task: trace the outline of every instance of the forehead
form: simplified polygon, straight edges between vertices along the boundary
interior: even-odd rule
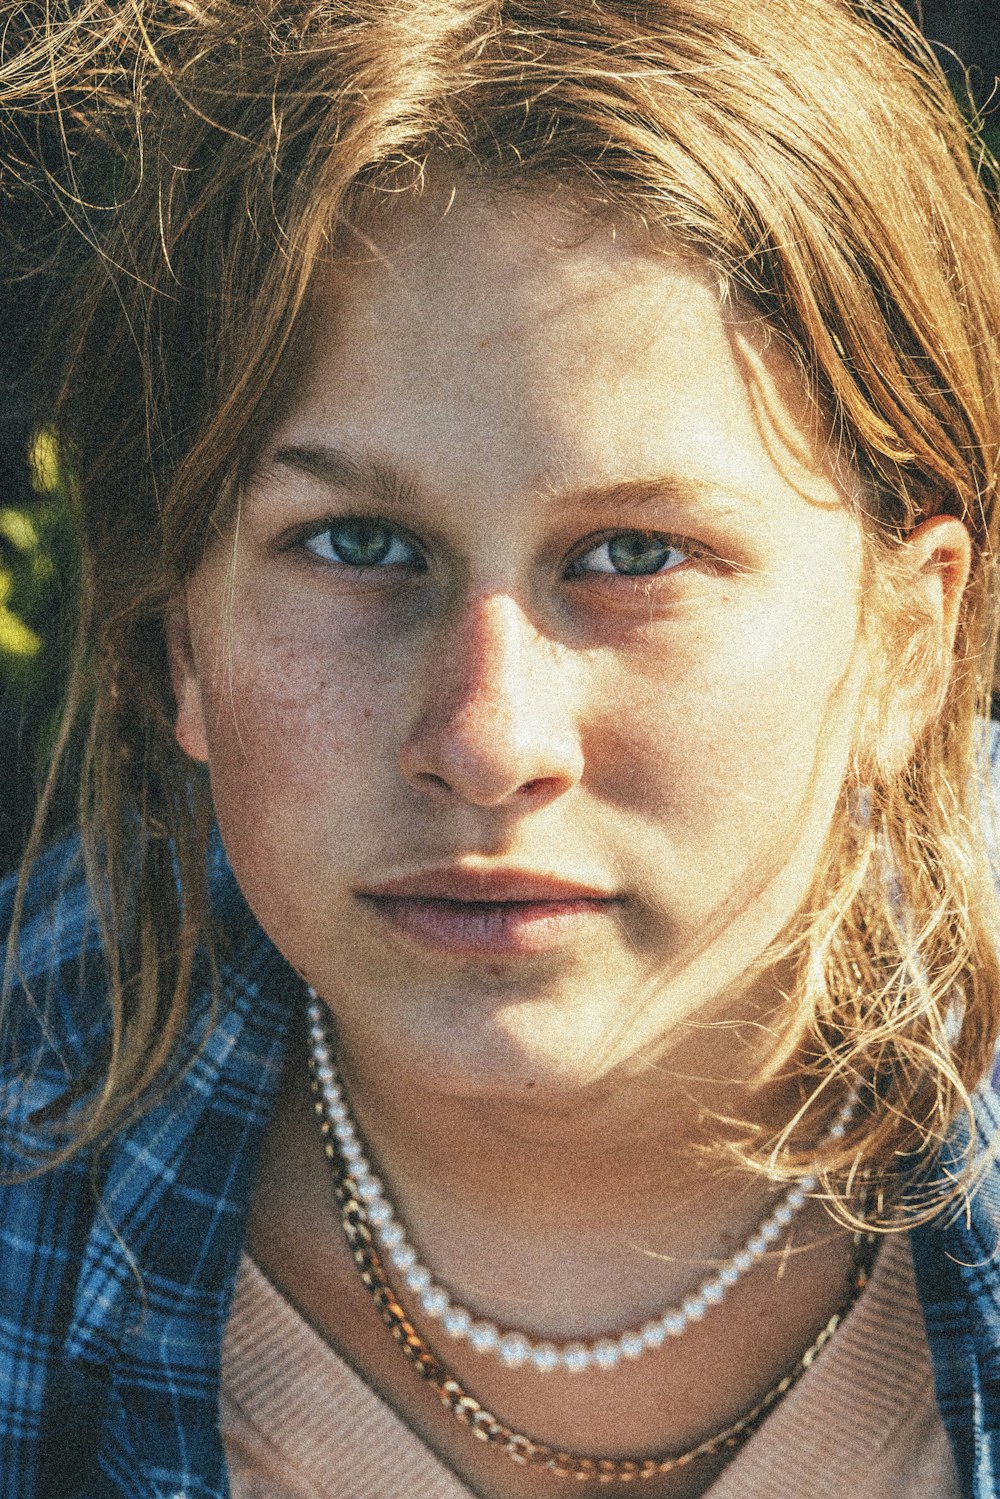
[[[506,186],[483,179],[458,177],[432,182],[426,191],[366,202],[357,222],[357,235],[347,242],[342,238],[332,274],[383,270],[402,293],[406,285],[417,286],[433,305],[450,305],[451,296],[465,300],[477,318],[505,321],[529,301],[535,311],[550,316],[588,296],[594,275],[652,283],[656,265],[685,259],[679,246],[655,239],[647,226],[605,208],[591,207],[577,194],[556,184]],[[687,256],[692,273],[706,272],[701,263]]]
[[[351,452],[389,445],[392,462],[436,470],[444,482],[480,487],[488,471],[490,485],[523,490],[599,482],[661,471],[665,462],[699,479],[737,483],[753,478],[751,455],[767,466],[777,454],[801,481],[828,469],[825,434],[806,390],[771,332],[748,308],[725,300],[712,268],[630,222],[590,214],[557,192],[506,192],[460,181],[421,198],[380,204],[316,283],[303,359],[282,424],[282,440],[328,437]],[[450,459],[460,460],[466,471],[445,476]]]

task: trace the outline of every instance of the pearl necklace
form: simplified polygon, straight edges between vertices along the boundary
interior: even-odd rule
[[[369,1226],[390,1263],[400,1272],[404,1286],[416,1293],[422,1312],[439,1323],[448,1337],[465,1342],[478,1353],[496,1356],[507,1367],[529,1366],[542,1373],[614,1369],[623,1359],[634,1360],[676,1338],[724,1299],[728,1291],[777,1243],[819,1183],[812,1174],[795,1183],[734,1254],[687,1298],[637,1328],[588,1342],[576,1340],[560,1345],[548,1340],[537,1341],[517,1330],[503,1330],[492,1322],[478,1318],[454,1300],[420,1261],[381,1182],[371,1168],[335,1065],[324,1006],[310,985],[306,1015],[312,1066],[321,1114]],[[843,1138],[856,1106],[857,1095],[853,1092],[842,1106],[828,1132],[828,1139]]]

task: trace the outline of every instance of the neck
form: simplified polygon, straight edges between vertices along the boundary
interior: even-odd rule
[[[740,1138],[734,1120],[769,1135],[787,1119],[796,1102],[787,1086],[753,1090],[747,1082],[759,1060],[728,1031],[698,1033],[658,1062],[622,1068],[573,1088],[526,1087],[505,1096],[446,1088],[379,1055],[378,1048],[340,1047],[339,1066],[374,1168],[384,1180],[413,1241],[440,1280],[483,1313],[511,1325],[536,1325],[552,1336],[577,1336],[646,1314],[689,1293],[712,1265],[726,1259],[766,1214],[776,1195],[766,1180],[740,1169],[719,1143]]]
[[[410,1071],[398,1082],[376,1049],[340,1047],[349,1093],[374,1159],[418,1252],[452,1299],[478,1317],[559,1344],[608,1337],[639,1327],[683,1301],[765,1216],[775,1196],[758,1176],[705,1165],[707,1147],[724,1133],[726,1111],[769,1132],[786,1119],[794,1103],[738,1084],[710,1086],[704,1079],[722,1076],[720,1059],[676,1049],[660,1063],[580,1088],[574,1098],[533,1095],[518,1106],[437,1088]],[[822,1205],[809,1202],[770,1257],[731,1290],[725,1314],[690,1323],[678,1355],[628,1361],[595,1379],[556,1378],[486,1359],[422,1319],[419,1301],[397,1285],[406,1311],[458,1378],[511,1425],[561,1449],[628,1455],[682,1450],[741,1415],[796,1360],[844,1297],[850,1241],[833,1233]],[[433,1396],[421,1426],[421,1390],[382,1327],[347,1247],[314,1112],[304,1025],[294,1027],[282,1087],[264,1142],[247,1241],[252,1255],[305,1316],[474,1482],[478,1445],[455,1435]],[[666,1478],[656,1494],[700,1495],[715,1469],[699,1464]],[[732,1033],[726,1050],[731,1064],[738,1050]]]

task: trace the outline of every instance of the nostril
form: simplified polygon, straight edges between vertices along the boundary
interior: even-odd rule
[[[429,772],[422,772],[420,778],[425,784],[441,790],[448,791],[452,789],[448,781],[443,777],[435,773]]]

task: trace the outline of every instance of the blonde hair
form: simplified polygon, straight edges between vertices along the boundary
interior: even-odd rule
[[[749,1150],[773,1171],[801,1171],[846,1080],[864,1080],[866,1101],[845,1141],[830,1143],[821,1164],[847,1212],[858,1171],[926,1160],[991,1062],[1000,1021],[994,899],[980,825],[982,731],[993,665],[997,461],[1000,448],[1000,253],[991,207],[943,76],[916,30],[891,0],[560,0],[265,0],[250,6],[228,0],[82,0],[42,36],[26,20],[7,82],[25,120],[58,106],[72,127],[63,163],[47,167],[43,186],[66,210],[61,296],[52,323],[54,419],[78,473],[85,568],[74,713],[94,683],[81,796],[83,847],[107,953],[113,1044],[106,1074],[74,1121],[71,1149],[106,1135],[155,1088],[184,1024],[194,954],[213,940],[203,864],[211,810],[204,780],[175,746],[162,626],[167,603],[191,572],[259,447],[294,352],[315,271],[375,195],[418,192],[431,159],[508,186],[568,182],[593,212],[629,215],[710,263],[726,289],[762,314],[802,373],[835,443],[863,478],[873,610],[896,676],[912,672],[924,725],[903,765],[878,740],[878,703],[809,903],[785,945],[798,977],[773,1067],[803,1056],[802,1109],[778,1143]],[[974,560],[952,658],[930,646],[926,624],[895,597],[898,543],[923,518],[959,515],[973,536]],[[99,212],[85,204],[79,182],[115,184]],[[931,1211],[930,1198],[910,1192],[910,1216]]]

